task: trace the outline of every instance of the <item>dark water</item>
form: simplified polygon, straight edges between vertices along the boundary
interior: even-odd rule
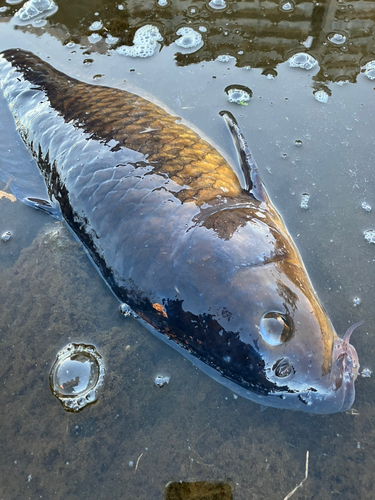
[[[238,398],[200,372],[131,319],[119,315],[118,304],[64,224],[4,196],[0,200],[0,233],[12,230],[12,239],[0,243],[0,336],[1,340],[0,469],[0,499],[160,499],[176,491],[168,482],[196,482],[195,498],[202,498],[202,481],[230,484],[234,499],[283,499],[305,476],[306,451],[310,451],[308,478],[292,499],[370,499],[374,498],[375,462],[374,378],[358,377],[355,413],[320,416],[270,409],[262,413],[258,405]],[[269,192],[300,249],[312,281],[339,334],[355,321],[366,320],[353,337],[362,368],[375,369],[374,315],[375,245],[365,241],[363,231],[375,228],[374,147],[374,83],[360,69],[375,57],[374,2],[295,2],[294,10],[284,12],[277,2],[228,2],[224,11],[212,10],[203,2],[170,2],[163,8],[155,2],[124,2],[122,11],[115,2],[58,2],[58,9],[43,27],[15,26],[12,16],[23,4],[11,5],[0,1],[8,9],[0,13],[0,50],[16,46],[35,52],[62,71],[82,80],[139,91],[161,101],[201,130],[231,155],[231,139],[217,112],[228,108],[237,118],[249,142]],[[58,351],[71,341],[95,344],[105,359],[107,374],[98,402],[77,414],[65,412],[49,390],[48,373]],[[157,27],[164,38],[152,58],[132,58],[109,51],[104,39],[91,44],[89,26],[99,19],[104,25],[97,33],[120,38],[114,46],[131,45],[136,29],[150,23]],[[186,53],[173,43],[179,27],[191,27],[202,34],[203,44],[196,52]],[[224,91],[230,84],[250,87],[253,95],[247,106],[229,103]],[[285,62],[292,54],[307,50],[320,64],[309,71],[291,67]],[[153,385],[156,374],[170,375],[170,383],[160,389]],[[327,104],[316,101],[312,92],[322,90],[329,96]],[[302,193],[310,194],[308,211],[300,208]],[[328,41],[335,33],[347,38],[340,46]],[[215,61],[218,55],[235,56],[227,63]],[[367,213],[360,205],[365,201],[374,209]],[[352,305],[355,297],[362,299],[359,306]],[[226,498],[218,486],[218,498]]]

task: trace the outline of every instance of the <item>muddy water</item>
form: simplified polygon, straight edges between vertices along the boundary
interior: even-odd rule
[[[131,319],[119,315],[117,302],[65,225],[4,196],[0,200],[0,233],[12,231],[10,241],[0,241],[0,336],[1,340],[0,471],[0,499],[161,499],[178,490],[165,486],[170,482],[197,482],[195,498],[202,498],[203,482],[223,482],[231,487],[234,499],[282,499],[304,478],[306,451],[309,455],[308,478],[292,499],[373,499],[374,484],[374,378],[358,377],[355,410],[347,414],[320,416],[270,409],[262,413],[258,405],[238,398],[200,372]],[[375,369],[374,305],[375,245],[365,241],[363,231],[375,228],[374,132],[374,83],[360,70],[374,56],[374,20],[369,16],[374,2],[291,3],[285,11],[285,2],[227,2],[223,10],[212,10],[203,2],[172,2],[161,8],[156,2],[131,3],[99,2],[57,2],[58,9],[43,26],[16,26],[13,15],[23,5],[0,2],[0,50],[17,46],[36,53],[62,71],[87,82],[120,87],[151,96],[200,129],[229,155],[233,154],[231,140],[218,112],[228,108],[237,118],[249,142],[269,192],[298,245],[313,282],[339,334],[355,321],[366,320],[353,338],[363,368]],[[66,413],[50,391],[47,377],[57,352],[70,342],[94,343],[105,359],[106,377],[97,402],[78,413]],[[115,47],[130,46],[137,28],[152,23],[164,38],[151,58],[133,58],[115,53]],[[203,36],[199,49],[180,49],[175,43],[178,28],[192,27]],[[290,67],[285,61],[299,51],[308,51],[320,63],[309,71]],[[229,103],[224,89],[233,84],[251,88],[252,98],[242,104]],[[159,389],[153,383],[157,374],[170,376],[170,383]],[[95,43],[89,25],[101,20],[103,27],[96,31],[103,38]],[[312,93],[321,90],[328,96],[328,103],[318,102]],[[309,195],[307,210],[300,207],[303,193]],[[104,37],[119,37],[109,50]],[[210,498],[227,498],[221,487]],[[234,56],[227,62],[216,61],[218,55]],[[361,207],[364,201],[374,208],[368,213]],[[362,303],[353,307],[356,296]],[[184,499],[182,490],[174,495]],[[0,190],[10,192],[2,183]]]

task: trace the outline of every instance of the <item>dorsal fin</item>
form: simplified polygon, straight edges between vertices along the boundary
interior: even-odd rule
[[[232,136],[237,153],[239,162],[244,178],[245,185],[242,188],[260,202],[268,202],[268,197],[260,177],[259,171],[248,146],[247,142],[234,117],[229,111],[224,110],[219,113],[224,119],[227,124]]]

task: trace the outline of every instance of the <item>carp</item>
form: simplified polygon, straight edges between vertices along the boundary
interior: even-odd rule
[[[177,118],[152,102],[128,91],[80,82],[60,72],[33,54],[22,50],[13,49],[3,52],[0,58],[1,88],[20,135],[43,176],[48,195],[44,199],[22,193],[24,202],[63,218],[84,246],[96,267],[123,305],[123,312],[134,314],[147,327],[209,375],[239,395],[266,406],[323,414],[349,410],[354,400],[356,379],[359,367],[357,354],[349,339],[355,325],[339,338],[314,290],[297,249],[281,217],[267,195],[252,155],[234,117],[228,112],[221,113],[234,139],[241,169],[236,169],[217,149]],[[4,171],[11,160],[2,149],[0,160]]]

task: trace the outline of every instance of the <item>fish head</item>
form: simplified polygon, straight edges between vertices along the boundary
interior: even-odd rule
[[[359,365],[356,350],[349,342],[350,335],[357,325],[350,328],[343,338],[339,338],[313,288],[301,261],[295,258],[294,262],[277,261],[239,271],[241,292],[244,299],[247,286],[249,301],[239,313],[241,317],[241,324],[236,325],[243,342],[251,343],[261,360],[264,379],[263,386],[267,389],[267,393],[260,402],[265,405],[322,414],[349,410],[354,401],[355,393],[354,383],[357,377]]]

